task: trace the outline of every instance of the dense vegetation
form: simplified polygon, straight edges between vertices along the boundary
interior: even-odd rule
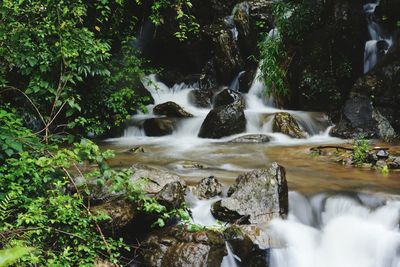
[[[146,180],[129,184],[130,170],[111,170],[105,161],[113,155],[111,151],[102,152],[93,142],[80,138],[85,135],[98,136],[125,122],[127,118],[148,101],[141,91],[141,81],[150,69],[134,44],[138,10],[145,10],[156,26],[163,23],[163,13],[174,11],[180,31],[175,33],[176,38],[185,39],[190,33],[199,30],[195,20],[187,11],[192,7],[189,0],[160,0],[147,3],[124,0],[63,1],[47,0],[20,1],[4,0],[0,5],[0,237],[0,265],[4,266],[22,256],[19,261],[20,265],[41,266],[91,266],[97,261],[123,264],[132,260],[123,258],[120,254],[130,250],[122,239],[105,237],[99,223],[107,219],[109,215],[91,212],[90,196],[92,188],[89,184],[102,187],[113,192],[124,192],[137,206],[140,211],[158,215],[153,226],[163,226],[166,220],[177,216],[187,220],[187,213],[180,209],[170,211],[142,192],[141,187]],[[83,177],[83,184],[77,184],[76,177]]]

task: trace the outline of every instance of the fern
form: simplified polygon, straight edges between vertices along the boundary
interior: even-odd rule
[[[6,194],[4,198],[0,202],[0,223],[4,223],[9,216],[11,212],[12,203],[11,202],[13,201],[15,194],[14,196],[13,192],[9,192],[11,193]]]

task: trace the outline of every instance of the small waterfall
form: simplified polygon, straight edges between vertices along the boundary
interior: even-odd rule
[[[374,15],[376,7],[380,5],[380,1],[378,0],[373,3],[369,3],[365,4],[363,8],[367,18],[368,26],[368,30],[371,40],[367,41],[365,45],[364,56],[364,74],[370,71],[377,63],[388,51],[392,45],[393,41],[391,36],[386,36],[383,30],[379,24],[375,20],[375,15]]]
[[[192,219],[193,223],[198,224],[204,226],[209,226],[216,225],[216,220],[211,213],[211,208],[212,204],[221,199],[220,197],[215,197],[210,199],[204,200],[200,200],[193,195],[190,191],[186,196],[186,201],[189,205],[190,211],[191,209]]]
[[[277,238],[284,247],[273,249],[271,259],[271,267],[352,267],[356,266],[369,267],[400,267],[400,234],[399,230],[400,208],[400,201],[384,201],[365,195],[333,195],[321,194],[308,198],[292,191],[289,195],[289,202],[290,212],[287,220],[276,220],[271,223],[271,228]]]
[[[231,15],[224,18],[225,25],[226,24],[229,28],[232,34],[233,39],[236,41],[238,40],[239,33],[236,27],[234,22],[234,18],[233,15]]]
[[[240,80],[241,75],[245,73],[245,71],[241,71],[234,79],[231,83],[229,87],[229,89],[235,91],[239,91],[240,89],[239,78]]]
[[[240,262],[240,258],[239,258],[235,255],[234,254],[228,242],[225,242],[227,251],[227,256],[224,257],[222,263],[221,262],[221,267],[236,267],[239,265],[236,263],[236,259],[238,259]]]

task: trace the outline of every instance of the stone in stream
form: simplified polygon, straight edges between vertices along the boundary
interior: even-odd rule
[[[284,168],[275,162],[267,169],[254,170],[240,175],[236,180],[235,184],[230,187],[228,193],[228,197],[216,202],[212,207],[211,211],[215,218],[223,221],[232,222],[240,221],[241,223],[260,224],[268,223],[271,219],[285,217],[288,212],[288,188]]]
[[[152,119],[147,119],[143,122],[142,126],[144,129],[146,135],[149,136],[161,136],[168,135],[172,134],[175,126],[175,120],[168,118],[150,118]]]
[[[273,125],[273,132],[280,132],[293,138],[304,138],[308,135],[303,131],[301,130],[299,125],[297,122],[289,113],[285,112],[278,112],[280,113],[276,113],[274,118]]]
[[[153,112],[155,115],[159,115],[164,116],[175,118],[182,118],[193,117],[193,115],[184,110],[184,109],[174,102],[170,101],[166,102],[158,105],[154,107]]]
[[[224,256],[227,254],[224,237],[221,233],[209,230],[204,230],[193,232],[181,225],[171,227],[167,227],[153,233],[142,243],[140,252],[144,266],[160,267],[171,266],[216,267],[220,267]]]
[[[229,142],[234,143],[266,143],[270,141],[270,137],[268,135],[260,134],[248,134],[250,135],[246,135],[235,138],[229,141]]]
[[[209,176],[211,177],[204,178],[196,185],[194,187],[192,191],[195,196],[200,199],[207,199],[220,195],[222,192],[222,186],[219,182],[214,176]]]
[[[221,106],[225,106],[230,104],[234,104],[239,107],[244,108],[245,108],[245,102],[243,97],[241,93],[229,89],[225,89],[220,92],[214,97],[214,108]]]
[[[378,159],[387,159],[389,156],[389,152],[385,150],[378,150],[380,151],[376,152],[376,155]]]
[[[220,106],[211,110],[203,122],[200,129],[198,136],[202,138],[213,138],[215,139],[227,136],[244,132],[246,129],[246,119],[243,108],[238,105],[231,104],[226,106]]]

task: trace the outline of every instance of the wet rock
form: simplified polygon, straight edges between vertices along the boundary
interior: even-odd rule
[[[255,78],[256,72],[256,70],[249,70],[245,72],[239,77],[239,91],[242,93],[248,93]]]
[[[395,157],[391,156],[387,161],[388,168],[391,169],[400,169],[400,157]]]
[[[357,136],[362,135],[368,138],[381,138],[385,140],[389,140],[395,138],[396,134],[390,123],[373,105],[369,97],[361,94],[353,94],[346,102],[342,112],[342,118],[332,132],[333,135],[344,138],[357,138]]]
[[[214,108],[231,104],[234,104],[242,108],[245,108],[245,102],[243,96],[238,92],[229,89],[225,89],[220,92],[214,97]]]
[[[245,217],[250,224],[267,223],[273,218],[286,217],[288,210],[288,191],[284,168],[276,163],[272,163],[268,169],[255,170],[241,175],[237,178],[235,184],[230,187],[228,193],[228,197],[216,202],[212,207],[212,214],[218,219],[223,221],[234,222]]]
[[[145,153],[146,152],[144,147],[142,146],[138,146],[134,147],[125,151],[124,152],[124,153],[129,154]]]
[[[212,105],[213,91],[209,90],[193,90],[189,92],[188,96],[190,103],[191,103],[195,106],[201,108],[210,108]]]
[[[181,107],[177,104],[171,101],[169,101],[158,105],[154,107],[153,112],[155,115],[159,115],[164,116],[175,118],[182,118],[193,117],[193,115],[187,112]]]
[[[185,189],[183,185],[182,185],[180,181],[174,181],[176,182],[169,183],[165,185],[162,189],[156,196],[156,200],[162,205],[163,205],[169,209],[179,208],[182,204],[184,201],[184,197]]]
[[[220,267],[223,257],[227,254],[225,246],[225,242],[222,234],[208,230],[204,230],[197,232],[191,232],[182,226],[175,226],[173,227],[168,227],[155,232],[142,243],[141,255],[142,257],[144,266],[155,266],[159,267],[168,266],[185,266],[204,267],[208,266],[213,267]]]
[[[222,186],[219,182],[214,176],[209,176],[211,177],[204,178],[194,187],[192,191],[195,196],[200,199],[207,199],[220,195],[222,192]]]
[[[255,225],[232,225],[225,230],[224,233],[225,238],[231,246],[234,254],[238,256],[241,260],[242,266],[269,266],[269,261],[270,243],[271,237],[268,231],[259,226]]]
[[[249,134],[251,135],[246,135],[235,138],[230,141],[232,143],[266,143],[270,141],[270,137],[268,135],[258,134]]]
[[[337,128],[334,133],[338,136],[347,138],[355,136],[361,133],[370,138],[376,138],[383,139],[387,141],[397,138],[400,132],[400,111],[397,104],[400,103],[400,47],[397,45],[392,52],[389,52],[382,61],[377,64],[370,72],[358,79],[354,85],[342,111],[340,118],[337,123]]]
[[[111,263],[108,261],[107,261],[99,258],[95,260],[93,264],[93,267],[116,267],[119,265]]]
[[[246,127],[246,120],[243,108],[239,107],[235,105],[231,104],[226,106],[220,106],[211,110],[208,114],[201,126],[198,136],[202,138],[214,138],[214,139],[222,137],[240,133],[245,131]]]
[[[95,206],[91,208],[91,212],[95,214],[100,212],[108,214],[110,218],[100,223],[103,229],[109,232],[114,232],[125,227],[127,225],[137,216],[136,208],[132,202],[124,198],[119,198],[115,199],[112,199],[102,204]]]
[[[378,159],[384,159],[384,160],[388,158],[389,156],[389,152],[386,150],[378,150],[380,151],[376,152],[376,155]]]
[[[299,125],[295,119],[288,113],[284,112],[280,112],[275,114],[274,118],[273,127],[273,132],[280,132],[293,138],[304,138],[307,136],[305,132],[301,130]]]
[[[246,57],[250,56],[254,51],[255,45],[254,47],[254,42],[256,42],[255,36],[253,36],[254,32],[251,27],[250,20],[251,20],[250,13],[250,6],[248,2],[241,2],[235,6],[233,17],[234,23],[237,29],[238,33],[238,44],[241,51],[244,55]]]
[[[180,179],[178,175],[162,170],[160,170],[143,165],[139,164],[134,164],[131,168],[134,173],[130,178],[130,181],[135,182],[143,178],[146,178],[148,182],[144,183],[142,187],[143,192],[154,195],[160,193],[166,185],[171,184],[179,183],[180,187],[179,188],[185,189],[186,185],[184,181]]]
[[[173,119],[167,118],[152,118],[144,121],[142,125],[147,136],[161,136],[168,135],[172,134],[175,126],[175,122]]]
[[[218,81],[222,84],[229,84],[235,76],[241,69],[244,64],[244,62],[236,41],[231,29],[232,25],[227,25],[227,23],[222,20],[214,24],[202,27],[203,33],[210,41],[212,50],[214,51],[215,67],[217,74]]]

